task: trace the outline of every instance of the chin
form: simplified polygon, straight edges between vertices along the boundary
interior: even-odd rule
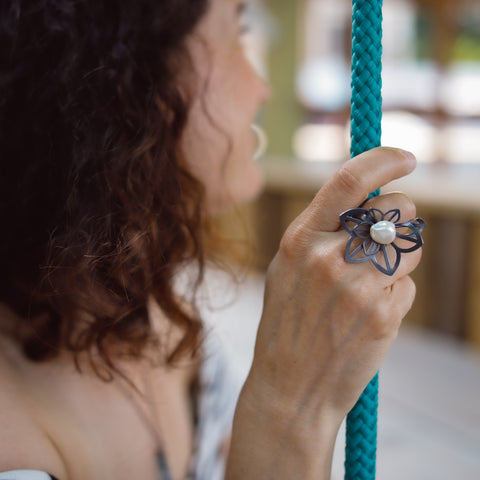
[[[222,189],[215,198],[207,199],[207,207],[208,213],[212,216],[219,216],[227,213],[238,207],[248,203],[256,199],[264,189],[265,184],[265,180],[258,166],[255,165],[255,175],[244,176],[241,184],[237,181],[228,189]]]

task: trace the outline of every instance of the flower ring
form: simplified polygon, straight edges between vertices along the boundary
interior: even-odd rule
[[[376,208],[365,209],[361,208],[353,208],[340,215],[341,226],[350,234],[345,251],[345,260],[350,263],[359,263],[371,260],[377,269],[388,275],[393,275],[399,266],[401,253],[411,252],[421,247],[424,243],[421,234],[425,227],[425,221],[418,217],[403,223],[397,223],[400,218],[400,210],[395,208],[384,213]]]

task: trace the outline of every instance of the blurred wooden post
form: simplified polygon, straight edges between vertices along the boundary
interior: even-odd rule
[[[470,227],[469,269],[468,274],[467,309],[467,314],[466,331],[468,340],[478,346],[480,346],[480,223],[478,221]]]
[[[464,338],[466,332],[465,317],[465,307],[467,283],[466,279],[468,256],[468,229],[465,219],[449,216],[443,216],[432,219],[429,226],[435,234],[432,242],[426,247],[429,264],[430,316],[429,322],[432,326],[441,331],[459,338]]]
[[[268,2],[268,6],[277,23],[277,28],[269,54],[269,75],[272,83],[273,97],[265,108],[264,123],[269,139],[268,152],[281,155],[289,155],[293,154],[292,143],[292,137],[300,121],[300,109],[296,94],[295,80],[297,69],[297,54],[299,39],[299,13],[303,8],[303,1],[283,0],[273,0]]]

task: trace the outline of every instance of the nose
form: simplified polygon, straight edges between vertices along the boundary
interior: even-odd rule
[[[258,93],[259,103],[262,104],[266,103],[267,101],[271,99],[272,95],[272,90],[270,84],[260,76],[257,73],[258,89]]]
[[[250,56],[246,50],[245,53],[245,57],[247,61],[250,76],[253,80],[252,86],[257,93],[257,97],[261,105],[271,99],[272,95],[272,91],[269,83],[265,78],[265,69],[261,66],[261,62],[255,61],[258,60],[254,55]]]

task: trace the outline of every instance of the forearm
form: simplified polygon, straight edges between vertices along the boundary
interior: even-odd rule
[[[315,415],[310,411],[285,405],[273,399],[267,402],[259,400],[255,392],[249,391],[247,385],[240,397],[235,416],[230,453],[227,466],[226,480],[250,479],[255,480],[329,480],[334,446],[341,419],[317,407]]]

